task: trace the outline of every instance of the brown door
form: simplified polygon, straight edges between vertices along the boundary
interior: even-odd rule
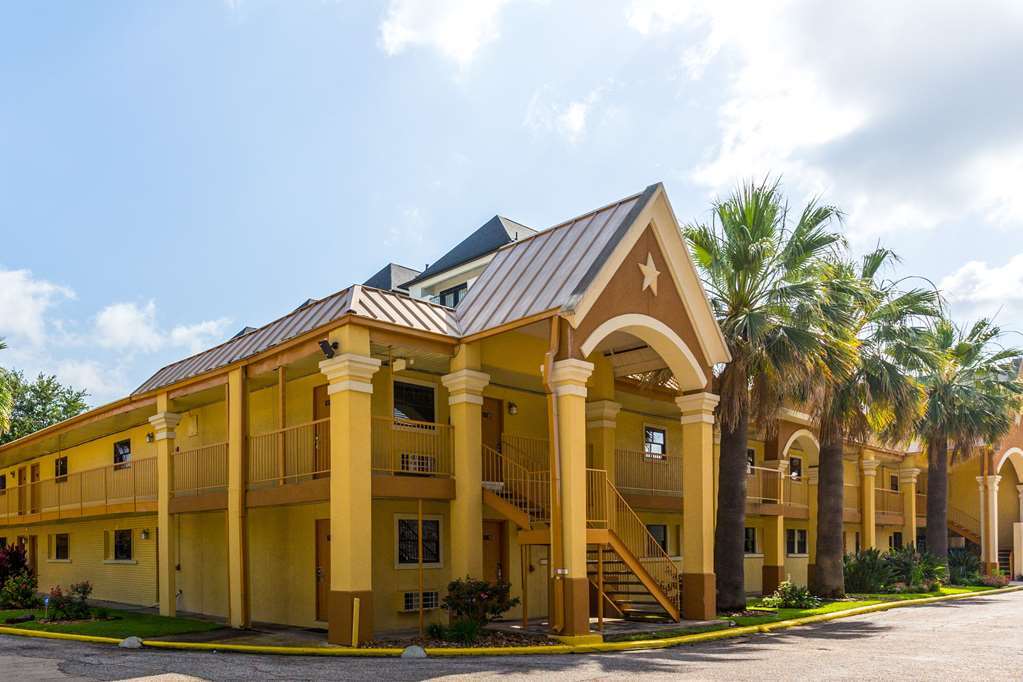
[[[330,588],[330,519],[317,519],[315,523],[316,541],[316,569],[315,573],[316,585],[316,620],[328,622],[328,608]]]
[[[40,511],[40,487],[38,483],[40,479],[40,465],[37,463],[31,465],[30,472],[30,480],[32,484],[31,489],[31,513],[36,513]]]
[[[27,471],[25,467],[18,468],[17,480],[18,484],[18,514],[24,516],[27,512],[28,495],[27,492]]]
[[[504,523],[499,521],[483,520],[483,564],[484,578],[492,583],[506,579],[506,560],[504,556]]]
[[[26,551],[29,567],[33,575],[38,575],[37,548],[37,536],[33,535],[26,538],[19,538],[19,542],[22,544]],[[23,541],[27,539],[27,544]]]
[[[325,472],[329,470],[330,460],[328,433],[329,433],[329,422],[315,426],[314,447],[314,472]],[[330,400],[327,390],[328,386],[324,384],[313,388],[313,421],[330,418]],[[314,478],[319,478],[325,474],[314,475]]]

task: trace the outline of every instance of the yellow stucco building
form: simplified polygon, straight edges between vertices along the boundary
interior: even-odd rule
[[[99,599],[221,617],[234,626],[263,622],[327,628],[330,642],[364,641],[380,633],[443,617],[437,608],[449,580],[468,575],[509,581],[522,602],[512,617],[546,617],[562,637],[588,636],[592,614],[672,620],[714,618],[713,531],[717,476],[712,369],[730,359],[662,187],[658,185],[540,232],[497,216],[423,272],[389,264],[366,283],[305,304],[279,319],[160,370],[130,396],[0,447],[0,538],[27,546],[42,588],[89,578]],[[769,591],[784,578],[803,583],[812,569],[815,533],[817,443],[807,414],[783,409],[771,434],[750,434],[745,578],[750,593]],[[847,549],[916,542],[926,509],[922,456],[869,444],[847,445],[845,512]],[[953,471],[953,531],[982,545],[988,562],[1012,545],[1023,451],[1016,447]]]

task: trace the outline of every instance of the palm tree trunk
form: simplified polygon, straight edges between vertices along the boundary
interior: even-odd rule
[[[730,612],[746,609],[746,598],[744,580],[744,538],[746,491],[747,480],[748,412],[744,410],[739,417],[733,429],[728,429],[723,423],[721,437],[718,498],[714,551],[717,592],[717,607],[720,612]]]
[[[843,515],[844,487],[843,446],[840,439],[837,443],[821,443],[818,473],[818,528],[816,546],[816,562],[812,589],[815,594],[827,598],[840,598],[844,596],[844,568]]]
[[[948,550],[948,463],[947,440],[941,437],[928,439],[927,521],[926,530],[927,551],[947,562]]]

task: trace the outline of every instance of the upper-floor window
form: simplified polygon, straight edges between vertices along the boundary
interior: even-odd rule
[[[644,427],[644,451],[648,457],[660,459],[664,458],[666,454],[666,433],[665,429],[649,426]]]
[[[55,459],[54,464],[54,477],[57,482],[62,482],[67,480],[68,472],[68,456],[62,456]]]
[[[746,453],[747,465],[748,468],[751,468],[755,466],[755,450],[752,448],[748,448]]]
[[[435,394],[433,386],[394,381],[394,405],[393,414],[394,418],[431,422],[435,421]]]
[[[450,307],[456,307],[460,301],[464,298],[467,293],[468,287],[468,283],[463,283],[454,287],[441,291],[439,295],[439,304]]]
[[[116,442],[113,447],[113,461],[115,469],[119,469],[126,468],[129,464],[131,456],[131,441],[129,439]]]
[[[890,474],[890,490],[895,491],[899,491],[899,476],[896,474]]]
[[[802,461],[800,457],[790,457],[789,464],[790,475],[793,480],[801,480],[802,474]]]

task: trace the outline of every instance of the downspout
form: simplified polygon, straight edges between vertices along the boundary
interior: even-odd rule
[[[560,316],[553,316],[551,320],[548,351],[545,355],[542,374],[543,384],[547,399],[548,434],[550,445],[549,456],[551,495],[551,569],[554,581],[552,630],[557,633],[564,631],[564,581],[561,572],[564,562],[562,547],[561,490],[560,457],[557,398],[554,394],[551,380],[555,358],[560,347]]]

